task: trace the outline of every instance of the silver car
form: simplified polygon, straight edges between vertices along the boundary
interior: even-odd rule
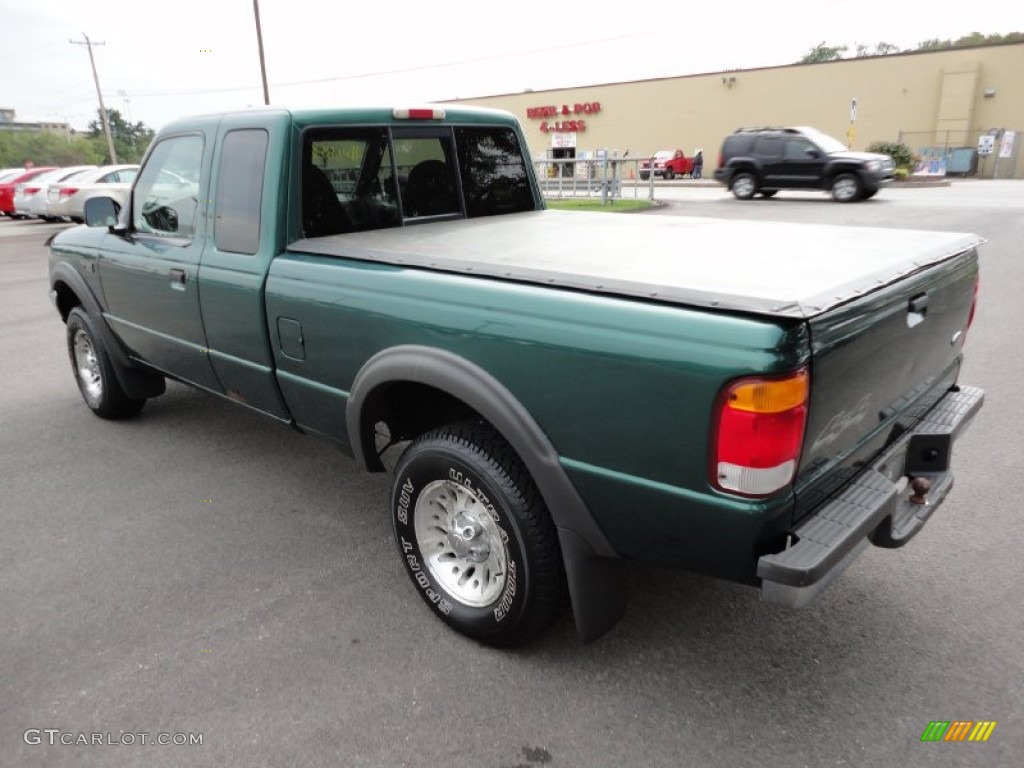
[[[28,182],[19,183],[15,188],[14,197],[14,209],[15,215],[33,218],[37,217],[49,221],[56,219],[50,216],[47,209],[47,197],[49,184],[59,183],[70,179],[80,173],[97,169],[96,165],[80,165],[60,168],[43,174]]]
[[[94,197],[111,197],[123,207],[128,199],[132,183],[139,169],[139,165],[106,165],[77,175],[59,184],[50,184],[47,196],[47,212],[49,216],[67,218],[77,222],[83,222],[85,201]]]

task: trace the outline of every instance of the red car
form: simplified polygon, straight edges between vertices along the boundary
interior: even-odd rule
[[[667,180],[671,180],[677,176],[683,176],[692,174],[693,166],[693,158],[687,158],[682,150],[677,150],[673,152],[669,150],[664,150],[654,153],[654,177],[662,176]],[[650,173],[650,159],[640,162],[640,176],[641,180],[648,180]]]
[[[8,216],[14,216],[14,191],[17,184],[29,181],[33,179],[37,176],[49,171],[56,170],[56,167],[51,166],[47,167],[32,168],[0,184],[0,214]]]

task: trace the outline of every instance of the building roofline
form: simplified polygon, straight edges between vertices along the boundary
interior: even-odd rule
[[[502,98],[527,95],[598,88],[620,85],[631,85],[635,84],[726,75],[802,67],[824,66],[878,59],[889,59],[910,56],[928,55],[986,48],[996,48],[1016,45],[1024,47],[1024,41],[1008,41],[987,44],[907,51],[896,53],[837,59],[823,62],[795,62],[790,64],[772,65],[742,69],[718,70],[678,75],[672,75],[621,81],[609,82],[531,90],[440,100],[434,103],[457,103],[481,99]]]

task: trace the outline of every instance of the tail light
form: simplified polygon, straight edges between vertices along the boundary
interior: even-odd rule
[[[718,155],[717,166],[718,167],[723,167],[724,165],[724,154],[720,152]]]
[[[61,187],[58,193],[60,198],[66,198],[72,196],[78,192],[78,188],[70,187]]]
[[[426,107],[424,108],[393,108],[393,116],[396,119],[409,120],[443,120],[446,114],[445,109],[437,107]]]
[[[806,423],[809,392],[809,374],[805,368],[783,377],[745,377],[731,382],[720,395],[715,415],[710,471],[712,484],[721,490],[751,496],[767,496],[791,483],[798,467]]]
[[[969,330],[973,322],[975,315],[977,305],[980,283],[980,276],[977,276],[974,285],[973,296],[968,318],[967,329]]]

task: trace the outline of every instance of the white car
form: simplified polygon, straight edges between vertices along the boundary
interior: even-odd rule
[[[83,221],[85,201],[94,197],[111,197],[123,207],[129,198],[132,183],[139,169],[139,165],[107,165],[75,176],[59,184],[50,185],[47,196],[47,211],[49,216],[67,218],[79,223]]]
[[[69,180],[78,174],[96,169],[96,165],[80,165],[60,168],[46,173],[28,182],[19,183],[15,188],[14,197],[14,214],[19,217],[40,218],[47,220],[55,220],[48,214],[47,203],[48,185]]]

